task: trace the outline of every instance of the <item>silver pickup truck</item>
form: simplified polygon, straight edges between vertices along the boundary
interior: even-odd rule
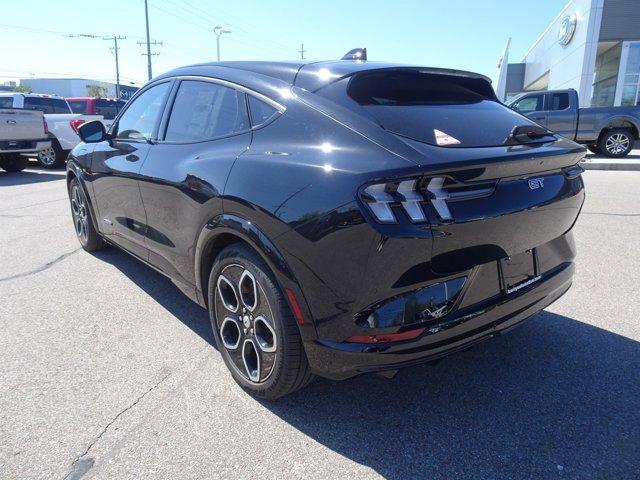
[[[640,124],[640,106],[601,107],[585,108],[579,108],[577,92],[572,89],[562,90],[527,92],[518,95],[507,102],[508,106],[548,129],[579,143],[585,144],[594,153],[602,154],[609,157],[624,157],[633,149],[635,141],[639,140]]]
[[[28,158],[22,154],[28,153],[35,154],[50,147],[51,144],[42,112],[38,111],[14,108],[0,108],[0,168],[8,172],[17,172],[23,170],[28,164]]]

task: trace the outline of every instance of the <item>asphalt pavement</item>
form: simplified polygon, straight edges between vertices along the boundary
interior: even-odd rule
[[[79,248],[70,219],[63,172],[32,168],[19,174],[0,173],[0,478],[17,479],[70,478],[241,478],[540,479],[637,479],[640,471],[640,263],[640,172],[586,171],[587,200],[575,229],[579,255],[574,286],[562,299],[514,331],[433,365],[406,369],[390,380],[371,375],[342,382],[321,380],[288,397],[272,403],[253,400],[234,384],[215,348],[206,312],[182,295],[170,281],[114,247],[92,256]]]

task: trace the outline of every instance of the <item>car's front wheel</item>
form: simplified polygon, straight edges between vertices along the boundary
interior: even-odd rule
[[[626,129],[612,129],[603,134],[598,143],[598,148],[600,152],[608,157],[612,157],[617,158],[626,156],[632,149],[634,144],[634,136]]]
[[[269,268],[259,255],[245,244],[239,243],[227,247],[219,254],[212,268],[209,279],[208,294],[210,317],[217,345],[225,363],[237,383],[250,394],[263,399],[274,399],[295,391],[310,382],[313,377],[309,367],[298,327],[288,305]]]
[[[94,227],[91,215],[91,211],[84,191],[77,178],[73,178],[69,184],[69,193],[72,217],[77,238],[84,250],[91,252],[102,249],[105,245],[104,241],[97,232]]]

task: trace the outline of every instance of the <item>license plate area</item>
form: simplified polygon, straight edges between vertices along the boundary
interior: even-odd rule
[[[498,266],[500,277],[501,289],[503,293],[508,295],[528,286],[540,280],[539,268],[536,249],[531,249],[519,254],[498,260]]]

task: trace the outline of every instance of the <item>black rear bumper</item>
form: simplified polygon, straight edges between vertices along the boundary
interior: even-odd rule
[[[563,295],[571,286],[574,270],[574,264],[568,261],[544,275],[540,281],[514,293],[491,301],[458,310],[454,317],[428,327],[423,334],[414,340],[384,344],[339,343],[318,339],[305,345],[310,364],[315,373],[331,379],[345,379],[362,373],[392,370],[433,361],[459,350],[466,349],[474,344],[505,332],[542,310]]]

